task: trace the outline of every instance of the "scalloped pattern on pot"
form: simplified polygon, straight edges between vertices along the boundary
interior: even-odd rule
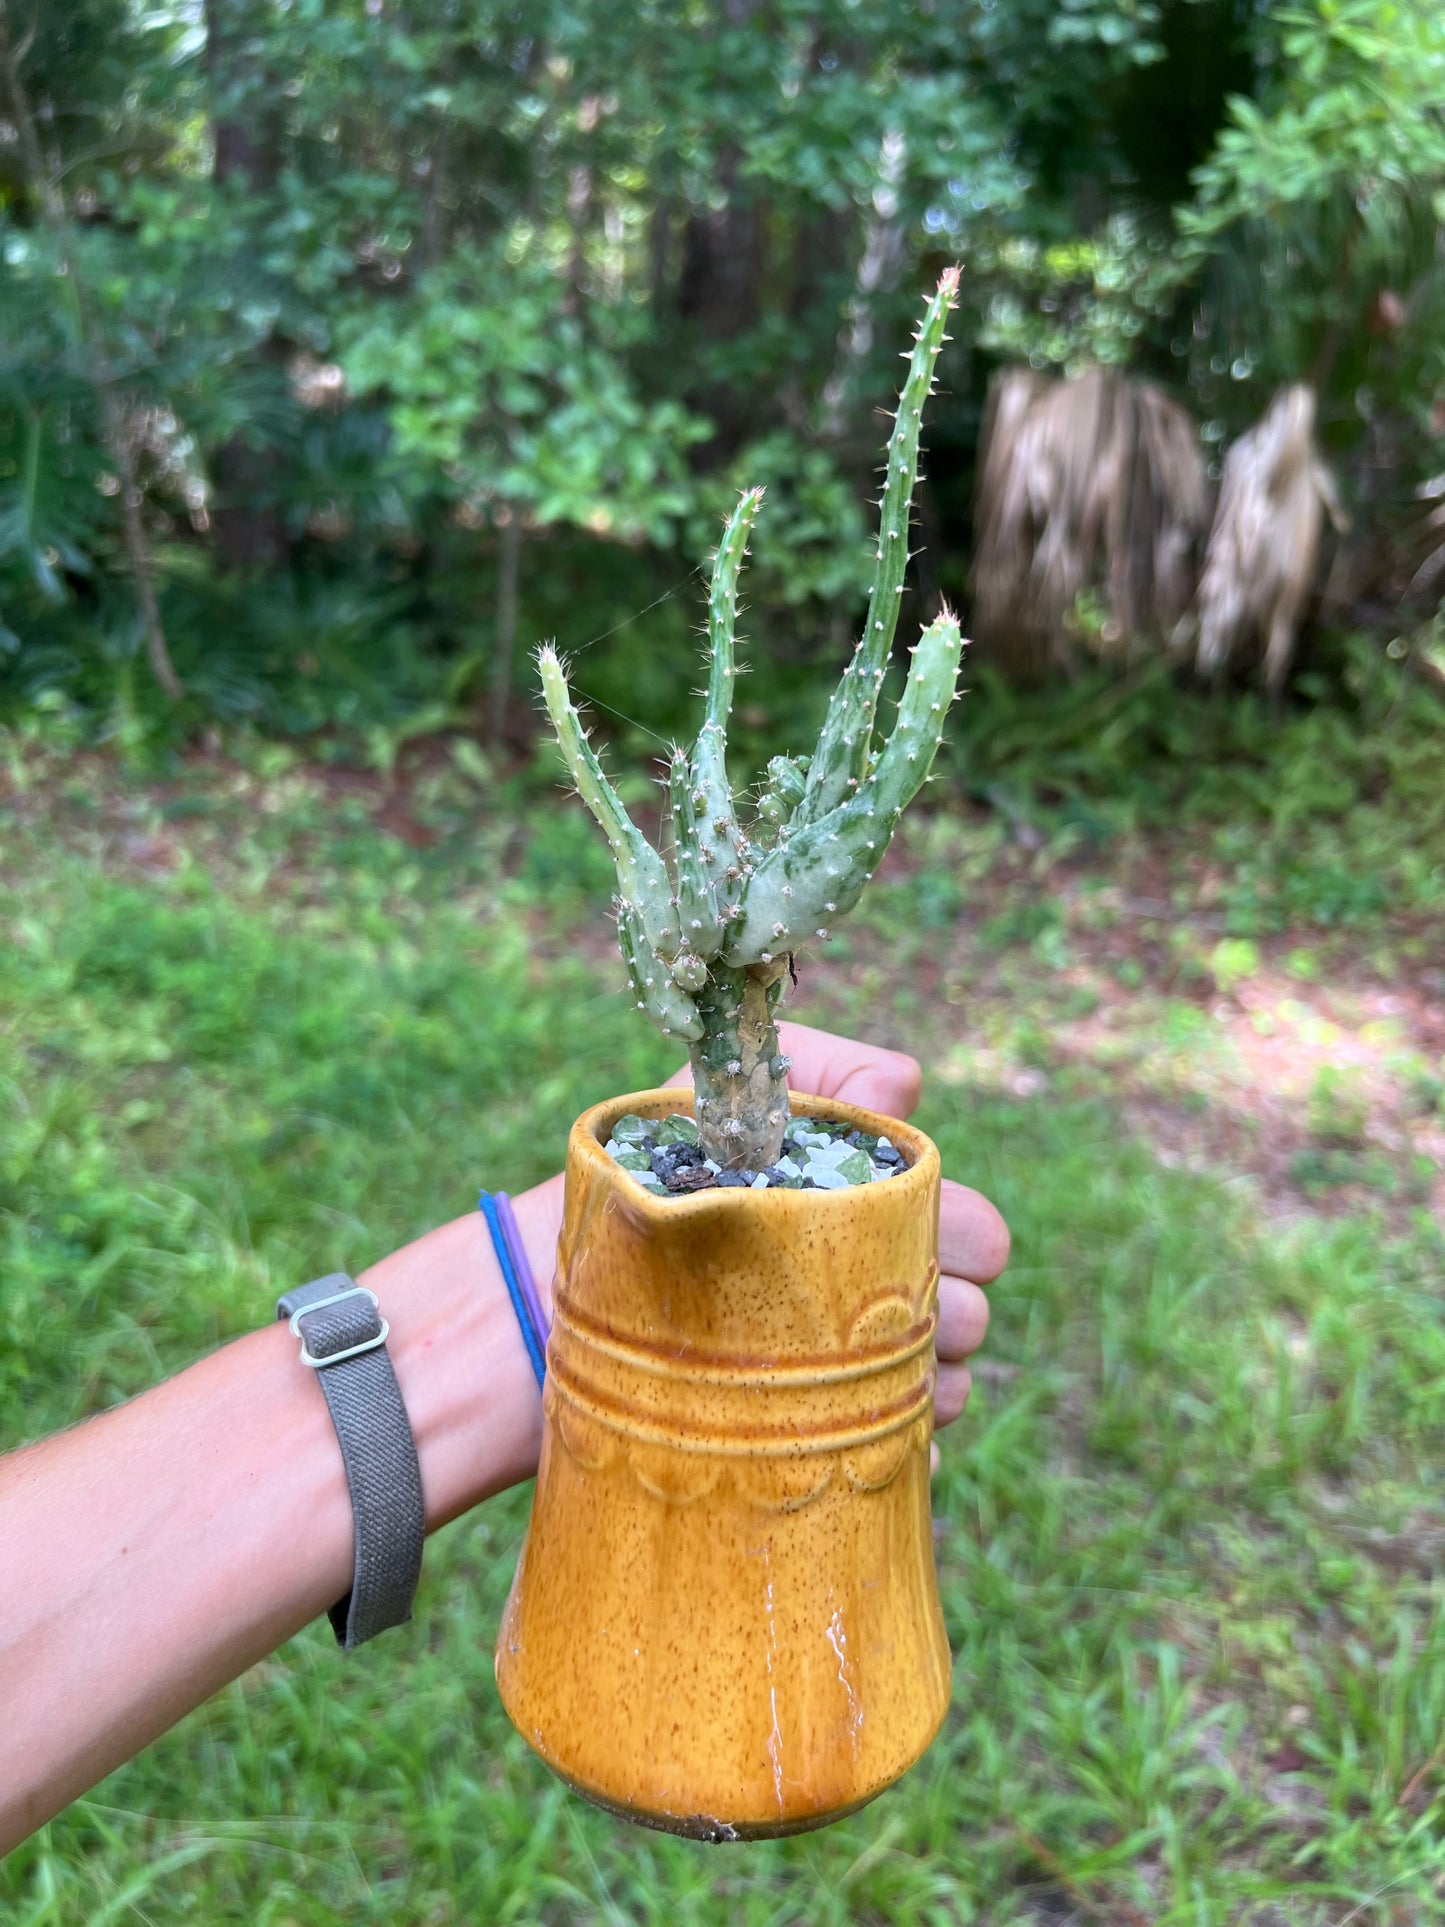
[[[824,1493],[840,1473],[858,1490],[879,1490],[897,1475],[908,1449],[926,1450],[931,1424],[937,1268],[921,1294],[886,1293],[860,1312],[840,1353],[783,1365],[675,1353],[598,1334],[559,1309],[549,1349],[544,1408],[562,1446],[580,1465],[595,1472],[621,1462],[651,1491],[683,1504],[725,1487],[764,1509],[795,1509]],[[923,1320],[912,1317],[915,1301],[927,1306]],[[845,1386],[851,1401],[840,1410],[838,1392]]]

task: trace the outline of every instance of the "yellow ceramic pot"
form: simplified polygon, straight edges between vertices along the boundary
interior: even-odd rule
[[[621,1097],[584,1113],[571,1132],[544,1405],[545,1430],[531,1523],[499,1634],[496,1679],[515,1726],[549,1765],[586,1796],[641,1823],[709,1839],[762,1837],[819,1827],[873,1797],[917,1761],[939,1729],[950,1697],[950,1660],[935,1580],[929,1504],[940,1164],[932,1141],[906,1126],[842,1103],[795,1095],[793,1110],[888,1134],[911,1164],[889,1180],[833,1192],[727,1189],[662,1200],[643,1191],[604,1151],[613,1123],[629,1112],[656,1119],[691,1107],[691,1093],[673,1089]]]

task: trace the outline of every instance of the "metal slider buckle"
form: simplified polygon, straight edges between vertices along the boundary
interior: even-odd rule
[[[385,1344],[389,1331],[389,1323],[383,1316],[380,1320],[380,1330],[376,1335],[352,1346],[323,1357],[317,1357],[309,1351],[299,1321],[317,1311],[358,1295],[368,1298],[379,1314],[379,1302],[375,1293],[368,1288],[352,1285],[346,1290],[314,1301],[297,1309],[289,1318],[289,1328],[301,1343],[300,1363],[309,1368],[318,1369],[328,1367],[378,1348]]]

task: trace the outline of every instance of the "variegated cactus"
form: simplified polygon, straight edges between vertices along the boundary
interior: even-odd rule
[[[726,736],[735,676],[734,639],[738,577],[763,490],[742,495],[715,557],[708,612],[710,671],[705,718],[692,752],[673,749],[668,776],[671,846],[667,862],[633,824],[590,748],[554,649],[539,651],[542,690],[558,741],[581,796],[609,838],[618,874],[617,929],[638,1009],[690,1047],[702,1148],[725,1169],[762,1171],[777,1158],[788,1114],[786,1072],[773,1015],[794,953],[830,930],[860,900],[902,812],[927,777],[954,694],[963,643],[957,620],[945,610],[919,637],[892,730],[877,743],[876,704],[893,644],[903,589],[922,414],[959,280],[956,268],[944,274],[917,333],[891,436],[876,563],[865,632],[833,695],[812,756],[773,758],[765,788],[746,818],[740,817],[726,771]]]

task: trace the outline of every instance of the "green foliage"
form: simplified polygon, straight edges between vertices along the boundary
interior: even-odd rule
[[[1439,355],[1439,322],[1445,294],[1433,241],[1445,193],[1445,20],[1428,0],[1313,0],[1309,5],[1280,7],[1260,97],[1235,96],[1211,157],[1196,171],[1194,201],[1179,210],[1180,272],[1188,276],[1215,253],[1220,272],[1208,277],[1201,350],[1221,372],[1226,364],[1264,386],[1310,374],[1344,397],[1364,379],[1384,389],[1352,410],[1365,419],[1383,408],[1414,410],[1419,393],[1433,393],[1445,369]],[[1366,325],[1382,288],[1400,304],[1399,336],[1373,349]]]
[[[1281,8],[1272,101],[1263,105],[1237,95],[1210,162],[1198,170],[1199,207],[1184,222],[1186,234],[1215,237],[1236,220],[1277,218],[1289,208],[1327,203],[1343,193],[1364,200],[1407,197],[1445,180],[1445,127],[1439,108],[1445,93],[1445,27],[1435,7],[1408,0],[1317,0],[1311,5]]]
[[[1309,1098],[1309,1127],[1314,1137],[1324,1143],[1357,1145],[1364,1140],[1369,1105],[1359,1077],[1333,1066],[1324,1066],[1316,1076]]]
[[[649,402],[638,394],[616,345],[606,345],[561,308],[558,276],[545,265],[459,250],[406,297],[351,320],[338,338],[342,364],[354,393],[386,400],[398,463],[446,477],[464,513],[484,519],[497,501],[524,513],[538,529],[565,522],[618,538],[667,544],[673,523],[692,500],[683,464],[684,451],[709,430],[674,401]]]
[[[722,473],[733,498],[749,487],[763,487],[769,505],[750,552],[749,601],[765,611],[769,625],[795,629],[800,620],[821,624],[824,608],[833,613],[860,605],[871,579],[872,562],[867,543],[867,521],[855,487],[829,450],[808,443],[790,431],[780,429],[746,443]],[[700,552],[714,544],[718,528],[714,502],[702,501],[686,526],[690,554]]]
[[[1382,525],[1404,520],[1413,488],[1436,468],[1428,411],[1444,379],[1445,289],[1434,254],[1443,159],[1440,18],[1428,0],[1334,0],[1268,9],[1233,0],[1024,0],[1020,5],[817,7],[537,4],[521,13],[487,0],[406,17],[351,0],[139,12],[109,0],[75,0],[12,34],[39,153],[14,140],[0,157],[0,703],[12,712],[59,693],[109,730],[119,710],[151,729],[134,556],[121,537],[117,439],[131,452],[162,619],[189,694],[175,729],[243,710],[275,728],[355,721],[421,705],[509,682],[512,633],[565,631],[543,605],[586,609],[601,578],[633,580],[629,614],[652,605],[746,485],[771,491],[750,594],[802,692],[865,596],[869,412],[891,393],[889,350],[920,276],[948,257],[969,260],[959,335],[987,352],[1070,366],[1096,358],[1186,382],[1216,441],[1243,422],[1277,380],[1316,373],[1336,454],[1368,456]],[[967,491],[985,369],[958,350],[946,360],[925,569],[910,589],[966,576]],[[272,620],[275,604],[306,610],[344,577],[377,616],[346,631],[354,676],[307,671],[303,625]],[[517,598],[505,588],[507,529],[525,537]],[[191,629],[201,578],[223,620]]]
[[[571,896],[604,902],[612,891],[614,876],[613,866],[591,830],[577,813],[556,811],[539,814],[529,836],[520,875],[528,890],[549,903],[561,905]]]

